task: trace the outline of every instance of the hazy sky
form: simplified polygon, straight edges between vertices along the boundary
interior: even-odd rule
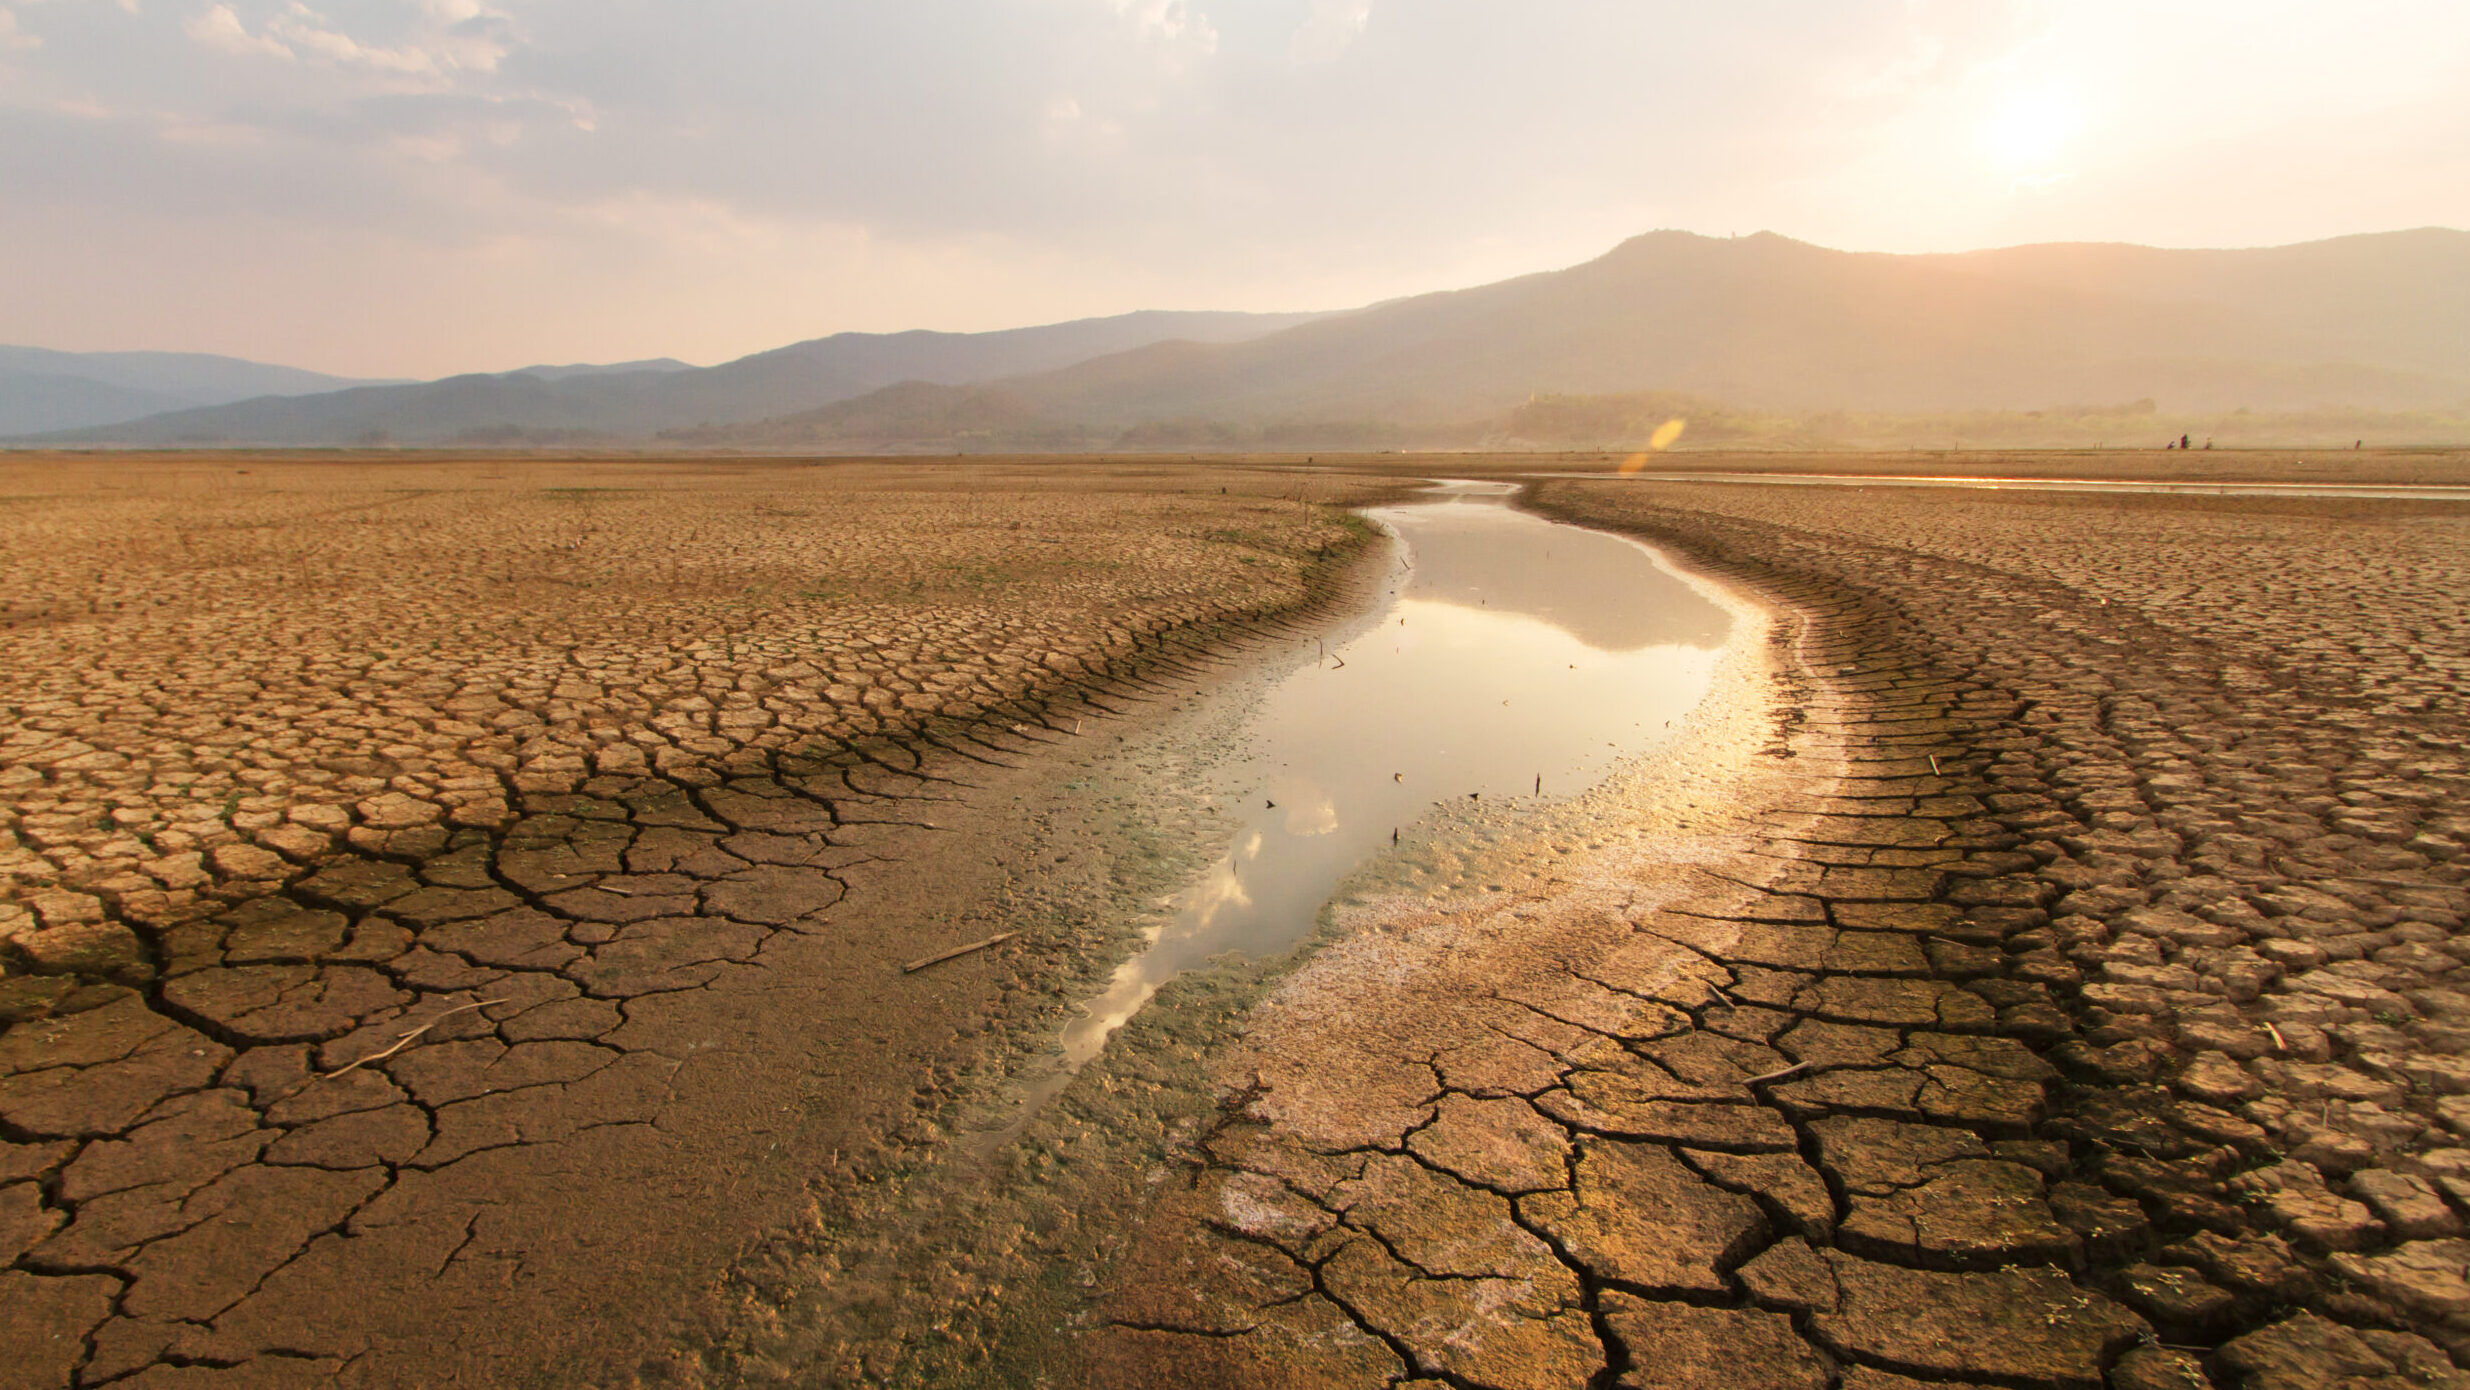
[[[2246,246],[2428,224],[2470,226],[2470,4],[2460,0],[2063,0],[1729,0],[696,0],[0,0],[0,343],[219,351],[350,373],[415,375],[669,354],[704,363],[841,329],[990,328],[1147,307],[1328,308],[1572,264],[1642,230],[1774,231],[1835,247],[1927,251],[2067,238]]]

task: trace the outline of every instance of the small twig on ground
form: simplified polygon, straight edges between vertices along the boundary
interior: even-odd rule
[[[1934,755],[1929,755],[1929,760],[1932,770],[1933,776],[1942,776],[1937,760]]]
[[[903,967],[904,973],[913,973],[931,966],[997,945],[1018,935],[1018,931],[1006,931],[941,953],[910,962]]]
[[[2262,1025],[2272,1038],[2277,1052],[2285,1052],[2289,1050],[2286,1041],[2277,1028],[2271,1022],[2267,1021]]]
[[[423,1024],[399,1035],[398,1041],[385,1049],[361,1058],[335,1071],[320,1074],[320,1079],[330,1080],[391,1056],[400,1051],[450,1016],[510,1001],[499,999],[486,999],[450,1008]]]
[[[1796,1074],[1807,1069],[1812,1064],[1805,1060],[1774,1071],[1746,1078],[1741,1084],[1750,1086],[1772,1081]]]
[[[1707,980],[1705,983],[1711,994],[1727,1008],[1737,1009],[1737,1004],[1722,988],[1711,980]]]

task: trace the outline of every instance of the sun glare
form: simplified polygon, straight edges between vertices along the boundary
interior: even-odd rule
[[[1669,449],[1679,438],[1686,428],[1687,422],[1682,418],[1676,417],[1667,420],[1654,431],[1647,444],[1647,451],[1633,454],[1617,470],[1625,476],[1639,472],[1648,461],[1649,452],[1661,452]]]
[[[2011,93],[1981,128],[1980,146],[2002,168],[2017,174],[2047,173],[2059,162],[2082,123],[2079,107],[2066,93],[2051,88]]]

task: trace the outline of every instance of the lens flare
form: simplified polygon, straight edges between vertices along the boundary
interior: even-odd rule
[[[1667,420],[1654,431],[1649,439],[1646,451],[1633,454],[1619,467],[1619,474],[1630,475],[1639,471],[1647,464],[1649,453],[1666,451],[1680,438],[1686,428],[1686,419],[1676,417]]]

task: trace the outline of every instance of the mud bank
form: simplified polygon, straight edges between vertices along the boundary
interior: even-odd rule
[[[0,1338],[23,1385],[612,1384],[673,1377],[714,1318],[710,1289],[749,1246],[932,1146],[920,1117],[1014,1030],[1051,1027],[1108,941],[1067,900],[1108,864],[1069,856],[1008,897],[1006,870],[1071,753],[1334,601],[1357,531],[1257,478],[635,464],[566,469],[460,461],[450,466],[302,468],[232,484],[228,468],[48,498],[30,521],[109,535],[127,584],[153,574],[171,606],[119,601],[14,626],[0,897],[0,1239],[8,1243]],[[993,907],[1020,934],[997,949],[913,975],[903,963],[982,935]],[[357,537],[311,576],[301,570],[326,531]]]
[[[1566,808],[1467,806],[1434,823],[1432,839],[1345,886],[1315,952],[1176,979],[1032,1126],[1002,1172],[944,1206],[935,1276],[873,1285],[881,1319],[862,1332],[831,1298],[789,1299],[745,1378],[959,1385],[1483,1386],[2100,1387],[2456,1386],[2465,1333],[2458,1270],[2470,1171],[2458,1058],[2470,1052],[2462,857],[2463,513],[2430,503],[2060,495],[1897,495],[1552,481],[1536,490],[1550,513],[1651,538],[1763,603],[1768,641],[1735,649],[1678,765],[1645,764]]]
[[[1325,913],[1307,903],[1297,930],[1205,969],[1165,977],[1154,998],[1032,1119],[1019,1115],[1021,1097],[1053,1094],[1037,1058],[1025,1057],[1010,1077],[972,1077],[939,1120],[952,1138],[941,1153],[899,1175],[841,1222],[783,1236],[767,1263],[747,1272],[745,1315],[706,1359],[715,1383],[1084,1384],[1089,1334],[1104,1325],[1091,1304],[1150,1207],[1192,1162],[1198,1137],[1222,1123],[1229,1050],[1293,1010],[1280,1002],[1334,988],[1326,981],[1426,967],[1394,952],[1401,921],[1520,900],[1597,858],[1685,856],[1688,827],[1720,818],[1759,748],[1772,744],[1764,611],[1704,582],[1681,580],[1630,542],[1563,530],[1563,549],[1599,542],[1670,590],[1666,601],[1698,605],[1731,640],[1696,659],[1673,723],[1622,735],[1632,755],[1601,749],[1549,779],[1565,786],[1579,769],[1596,785],[1578,796],[1535,796],[1524,749],[1514,794],[1445,797],[1362,869],[1345,875]],[[1296,678],[1334,670],[1327,656],[1388,628],[1413,585],[1353,623],[1194,699],[1166,726],[1074,779],[1090,793],[1092,817],[1067,829],[1122,845],[1167,807],[1208,806],[1212,833],[1186,839],[1076,906],[1139,942],[1190,922],[1190,882],[1210,883],[1211,855],[1259,830],[1261,778],[1287,775],[1258,718]],[[1631,605],[1654,600],[1630,579],[1620,593]],[[1451,973],[1448,992],[1489,988]],[[1470,590],[1464,606],[1479,615],[1490,603]],[[1332,805],[1355,804],[1340,783]]]
[[[1566,1387],[2170,1386],[2463,1385],[2463,1111],[2451,1096],[2464,1050],[2459,725],[2460,511],[2403,502],[1876,498],[1811,502],[1762,490],[1546,484],[1538,500],[1552,514],[1652,535],[1777,605],[1780,758],[1733,783],[1732,813],[1664,856],[1582,854],[1487,901],[1398,902],[1279,984],[1206,1071],[1224,1103],[1177,1153],[1141,1235],[1127,1241],[1082,1351],[1097,1385]],[[2257,574],[2259,531],[2295,543]],[[2366,594],[2355,564],[2396,592]]]
[[[1477,1384],[1584,1385],[1606,1367],[1598,1296],[1542,1236],[1511,1216],[1511,1201],[1570,1189],[1576,1152],[1562,1126],[1529,1102],[1557,1086],[1573,1051],[1665,1034],[1682,1011],[1720,1006],[1722,977],[1685,948],[1641,942],[1630,923],[1658,909],[1690,910],[1729,900],[1772,870],[1741,855],[1757,813],[1800,787],[1806,764],[1787,743],[1797,718],[1793,623],[1745,593],[1692,577],[1734,625],[1704,696],[1663,744],[1627,761],[1583,795],[1544,804],[1453,808],[1430,825],[1429,852],[1388,860],[1349,883],[1311,957],[1260,989],[1194,1073],[1216,1104],[1165,1148],[1156,1204],[1121,1245],[1091,1330],[1075,1341],[1076,1372],[1096,1384],[1383,1385],[1434,1373]],[[1623,1234],[1644,1246],[1689,1241],[1689,1214],[1646,1193]]]

